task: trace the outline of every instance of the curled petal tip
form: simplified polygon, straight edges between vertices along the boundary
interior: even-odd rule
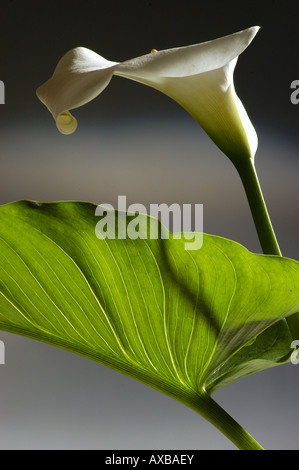
[[[70,112],[66,111],[64,112],[59,114],[56,120],[56,124],[58,129],[62,134],[66,135],[74,133],[77,128],[77,120],[72,116]]]

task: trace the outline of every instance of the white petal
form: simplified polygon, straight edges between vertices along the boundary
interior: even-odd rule
[[[260,27],[253,27],[221,38],[189,46],[182,47],[159,51],[126,61],[118,65],[115,74],[140,81],[152,80],[156,83],[159,78],[175,78],[195,75],[217,69],[222,67],[240,55],[248,46],[258,31]]]
[[[257,146],[257,136],[254,128],[247,114],[243,105],[237,96],[234,88],[233,77],[233,73],[237,59],[236,58],[223,67],[197,75],[180,78],[166,78],[161,86],[160,90],[179,103],[183,108],[187,110],[206,132],[215,143],[227,156],[233,160],[237,159],[243,156],[253,158],[256,152]]]
[[[60,131],[64,133],[70,133],[75,131],[77,125],[67,125],[68,132],[64,132],[66,120],[66,114],[69,110],[77,108],[85,104],[93,99],[103,91],[109,83],[113,75],[114,70],[117,63],[109,61],[99,55],[88,49],[80,47],[70,51],[59,61],[52,77],[36,91],[38,98],[42,101],[52,114]],[[71,116],[68,112],[68,118]]]
[[[134,59],[118,65],[115,74],[146,84],[164,93],[176,101],[190,113],[223,152],[233,160],[242,156],[254,158],[257,147],[257,136],[254,128],[240,100],[236,95],[233,82],[233,72],[239,55],[248,46],[260,27],[254,27],[231,35],[201,44],[158,52]]]
[[[192,115],[224,153],[234,160],[241,157],[254,158],[257,146],[257,138],[256,133],[241,102],[234,91],[233,73],[239,54],[243,52],[257,33],[260,27],[253,27],[240,32],[211,41],[195,45],[155,52],[122,63],[112,62],[85,48],[76,48],[66,54],[59,62],[51,79],[37,90],[37,95],[48,108],[54,117],[60,132],[71,133],[77,128],[77,122],[68,111],[90,101],[100,94],[108,84],[114,74],[146,84],[164,93],[176,101]]]

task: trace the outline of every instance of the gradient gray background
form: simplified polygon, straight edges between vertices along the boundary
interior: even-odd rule
[[[71,48],[79,45],[91,48],[110,60],[123,60],[147,53],[151,50],[186,45],[212,39],[255,25],[262,27],[250,47],[240,56],[235,73],[236,88],[258,132],[257,168],[274,226],[284,255],[298,260],[298,108],[290,103],[290,83],[298,77],[298,7],[295,1],[150,1],[32,1],[20,2],[0,0],[0,78],[6,85],[6,104],[0,107],[1,156],[0,203],[26,198],[43,201],[68,199],[117,204],[117,195],[126,195],[128,203],[184,203],[204,205],[204,231],[236,240],[255,252],[261,252],[243,190],[234,168],[185,111],[165,96],[145,86],[116,77],[97,100],[74,112],[79,122],[78,131],[72,136],[60,136],[51,117],[35,96],[35,89],[50,77],[59,58]],[[0,366],[0,449],[235,449],[233,445],[211,425],[186,407],[138,382],[81,357],[45,344],[0,331],[0,340],[5,342],[6,364]],[[299,449],[298,425],[299,409],[298,401],[299,367],[289,364],[247,377],[214,393],[217,401],[267,449]]]

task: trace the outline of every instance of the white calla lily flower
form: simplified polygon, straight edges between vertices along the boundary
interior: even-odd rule
[[[257,148],[257,135],[242,103],[236,94],[233,81],[233,74],[238,57],[250,43],[260,27],[253,27],[215,40],[189,46],[158,51],[120,63],[107,60],[91,50],[80,47],[71,50],[60,60],[51,78],[37,90],[37,95],[53,115],[59,130],[64,134],[71,134],[77,129],[77,120],[68,112],[83,105],[97,97],[108,85],[113,75],[121,76],[145,84],[162,92],[176,101],[191,114],[217,145],[232,161],[244,157],[253,159]]]

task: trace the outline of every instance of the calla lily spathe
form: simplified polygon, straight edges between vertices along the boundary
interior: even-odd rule
[[[120,63],[107,60],[91,50],[81,47],[73,49],[63,56],[56,68],[53,75],[47,82],[37,89],[37,95],[53,115],[59,130],[64,134],[71,134],[77,129],[77,120],[68,112],[83,105],[97,97],[108,85],[113,75],[121,76],[145,84],[162,92],[176,101],[191,114],[217,145],[232,161],[244,157],[253,159],[257,148],[257,135],[242,103],[236,94],[233,81],[233,74],[238,57],[250,43],[260,27],[253,27],[212,41],[184,47],[158,51]]]

